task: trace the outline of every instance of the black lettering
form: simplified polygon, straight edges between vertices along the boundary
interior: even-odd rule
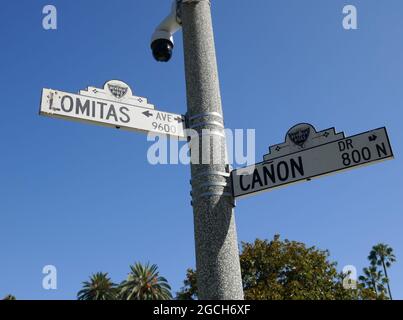
[[[268,176],[273,184],[276,182],[276,181],[274,169],[274,165],[272,164],[271,164],[270,168],[270,172],[267,166],[263,166],[264,182],[265,185],[268,185],[268,178],[267,180]]]
[[[129,112],[129,109],[126,107],[120,107],[120,113],[121,113],[126,117],[125,119],[121,117],[120,116],[119,120],[124,123],[128,123],[130,120],[130,118],[128,114],[124,112]]]
[[[348,151],[351,147],[351,149],[354,149],[352,142],[352,140],[351,139],[347,139],[346,141],[347,149]]]
[[[357,164],[361,162],[361,156],[359,151],[358,150],[354,150],[352,153],[352,158],[354,162],[355,163]]]
[[[74,105],[73,98],[69,96],[65,95],[65,97],[64,95],[61,101],[61,107],[63,111],[68,113],[72,111],[74,107]],[[69,101],[69,108],[66,108],[65,103],[65,99],[68,99]]]
[[[49,105],[49,109],[52,110],[56,111],[60,111],[60,109],[56,107],[53,106],[54,102],[54,93],[50,93]]]
[[[378,152],[378,156],[379,158],[382,157],[381,152],[382,152],[384,156],[387,156],[387,152],[386,147],[384,143],[381,144],[383,145],[376,144],[377,152]]]
[[[96,101],[92,101],[92,114],[91,112],[92,116],[93,117],[95,118],[96,114]]]
[[[346,140],[338,142],[339,150],[341,152],[346,151],[344,150],[349,150],[350,148],[352,149],[354,148],[352,144],[352,140],[350,139],[346,139]]]
[[[289,175],[289,169],[287,163],[285,161],[281,161],[277,166],[277,174],[280,180],[282,181],[286,181],[288,179]],[[284,171],[285,175],[282,175],[281,165],[282,166],[284,167]]]
[[[85,101],[84,105],[82,105],[80,98],[77,98],[76,101],[76,112],[77,116],[81,111],[81,114],[84,114],[86,111],[86,115],[89,116],[90,114],[90,101],[88,100]]]
[[[250,184],[248,184],[245,188],[243,182],[244,175],[240,175],[240,186],[243,191],[246,191],[250,189]]]
[[[156,119],[161,121],[165,121],[165,115],[160,113],[159,111],[157,114],[157,115]]]
[[[350,153],[343,153],[342,155],[343,165],[346,166],[350,166],[351,162],[351,160],[349,154]]]
[[[339,151],[342,152],[346,149],[346,147],[344,141],[340,141],[339,143],[338,141]]]
[[[100,105],[100,118],[103,119],[104,119],[104,107],[108,104],[101,102],[97,102],[98,105]]]
[[[302,161],[302,157],[298,157],[298,163],[293,159],[291,159],[291,169],[293,178],[296,178],[296,169],[302,177],[303,175],[304,177],[304,170]]]
[[[262,181],[259,175],[259,174],[257,167],[254,171],[253,175],[252,188],[253,189],[255,188],[255,184],[258,183],[261,187],[263,186]]]
[[[114,117],[114,119],[117,123],[118,120],[116,112],[114,105],[110,105],[110,107],[107,115],[106,120],[109,120],[110,117]]]
[[[371,152],[369,148],[368,147],[364,147],[362,150],[362,156],[365,161],[369,161],[371,158]]]

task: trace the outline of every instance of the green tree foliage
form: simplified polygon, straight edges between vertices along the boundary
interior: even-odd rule
[[[128,276],[127,280],[123,281],[119,287],[120,291],[119,298],[125,300],[167,300],[172,299],[171,289],[166,279],[159,275],[158,268],[155,264],[151,265],[147,264],[144,266],[139,263],[134,264],[136,265],[130,266],[131,270]]]
[[[378,266],[383,268],[384,275],[385,275],[384,279],[387,285],[389,298],[392,299],[392,296],[390,286],[390,281],[388,276],[387,269],[390,268],[393,263],[396,262],[396,258],[393,252],[393,249],[385,244],[381,243],[374,246],[373,247],[368,257],[372,267]]]
[[[362,298],[366,300],[383,300],[387,299],[386,291],[385,287],[386,279],[383,274],[382,271],[378,270],[376,266],[371,266],[368,268],[363,268],[363,274],[359,278],[360,284],[360,288],[362,292]]]
[[[197,298],[197,284],[196,273],[193,269],[189,268],[190,269],[187,269],[186,279],[184,281],[184,286],[185,287],[181,288],[181,291],[177,293],[176,299],[181,300],[196,300]]]
[[[295,299],[315,300],[324,299],[328,300],[333,299],[350,299],[350,290],[345,290],[342,285],[343,276],[336,271],[336,262],[329,262],[329,251],[322,251],[312,247],[307,248],[303,243],[285,240],[281,241],[277,235],[272,241],[267,241],[257,240],[252,244],[242,243],[242,253],[240,258],[243,275],[244,290],[246,299],[266,300]]]
[[[117,290],[116,285],[112,282],[107,273],[97,272],[99,273],[94,274],[90,277],[90,281],[83,282],[83,288],[78,292],[77,296],[78,300],[115,300],[117,296]]]
[[[16,300],[16,297],[13,295],[10,294],[6,296],[2,299],[5,300]]]
[[[158,268],[155,264],[150,266],[149,264],[143,265],[141,263],[137,263],[130,267],[131,271],[128,276],[127,280],[123,281],[119,286],[112,282],[107,273],[97,273],[91,276],[89,281],[83,282],[83,288],[77,294],[78,300],[167,300],[172,298],[170,290],[171,289],[167,281],[164,277],[159,276]]]
[[[170,290],[171,289],[167,281],[164,277],[159,276],[158,268],[155,264],[150,266],[149,264],[143,265],[141,263],[137,263],[130,267],[131,271],[129,274],[127,279],[118,286],[112,282],[107,273],[97,273],[91,276],[90,281],[83,282],[83,288],[77,294],[78,300],[167,300],[172,298]]]
[[[240,257],[245,299],[263,300],[302,299],[314,300],[323,299],[358,299],[358,290],[347,290],[343,288],[342,281],[344,276],[336,271],[336,262],[329,262],[329,251],[321,251],[314,247],[306,247],[303,243],[286,240],[282,242],[277,234],[272,241],[256,240],[253,244],[243,243]],[[185,285],[177,295],[177,299],[193,299],[197,297],[196,276],[195,271],[190,269],[187,273],[187,278],[184,283]]]

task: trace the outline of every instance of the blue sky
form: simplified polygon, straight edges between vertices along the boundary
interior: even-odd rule
[[[105,81],[117,78],[129,83],[135,94],[146,97],[161,110],[184,114],[186,108],[185,85],[181,33],[177,34],[174,56],[169,64],[158,64],[152,59],[149,44],[152,31],[169,10],[170,2],[161,0],[77,1],[48,1],[17,0],[3,2],[0,14],[0,86],[1,90],[0,153],[0,296],[11,292],[21,299],[74,299],[83,281],[93,272],[107,271],[116,282],[122,281],[135,261],[156,263],[175,291],[181,287],[187,268],[195,265],[192,213],[189,192],[190,169],[182,165],[149,165],[145,154],[150,144],[143,135],[38,116],[41,89],[47,87],[74,93],[90,85],[101,87]],[[392,292],[395,298],[403,298],[403,274],[400,267],[403,256],[403,201],[403,165],[400,155],[403,151],[403,38],[402,1],[317,0],[213,1],[213,15],[225,121],[227,128],[256,128],[256,160],[260,161],[271,145],[282,142],[287,130],[298,122],[310,122],[319,130],[332,127],[351,135],[383,126],[387,127],[395,156],[394,160],[258,195],[237,201],[236,218],[239,241],[252,241],[257,238],[272,238],[274,234],[330,250],[331,258],[339,263],[339,269],[346,265],[355,265],[359,271],[368,264],[366,258],[373,244],[384,242],[393,247],[398,260],[390,271]],[[42,27],[42,7],[50,3],[58,8],[58,30],[46,32]],[[358,30],[347,31],[342,28],[342,9],[345,4],[354,4],[358,10]],[[42,290],[42,268],[50,263],[58,269],[58,290]]]

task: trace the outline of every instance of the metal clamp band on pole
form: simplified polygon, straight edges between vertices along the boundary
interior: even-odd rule
[[[223,133],[218,131],[212,130],[210,130],[206,129],[209,131],[202,132],[200,136],[215,136],[213,135],[218,136],[224,138],[226,138],[225,133]]]
[[[230,175],[230,173],[217,171],[207,171],[194,175],[194,179],[195,178],[206,176],[216,176],[229,177]]]
[[[190,117],[189,118],[190,121],[203,117],[208,116],[215,116],[220,118],[223,119],[223,117],[220,113],[216,112],[204,112],[206,113],[202,113],[194,115]]]
[[[217,186],[220,187],[227,187],[230,185],[226,182],[205,182],[207,183],[195,184],[192,183],[193,186],[196,187],[200,188],[213,187]]]
[[[209,0],[181,0],[182,3],[192,3],[205,2],[209,2],[207,3],[211,4],[211,1]]]
[[[203,122],[197,123],[193,125],[189,125],[191,126],[188,128],[192,129],[200,127],[206,125],[212,125],[222,128],[220,129],[224,129],[224,125],[222,123],[215,121],[206,121],[208,122]]]
[[[207,192],[193,197],[194,200],[197,199],[213,196],[217,196],[222,197],[222,196],[226,197],[230,197],[233,198],[233,197],[232,193],[226,192]]]

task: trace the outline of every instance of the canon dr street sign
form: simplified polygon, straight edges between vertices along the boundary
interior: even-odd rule
[[[112,80],[105,83],[103,89],[88,86],[87,90],[81,90],[79,94],[75,94],[49,89],[43,89],[40,110],[40,114],[47,116],[97,124],[112,127],[143,132],[148,133],[165,134],[182,138],[186,138],[185,133],[185,117],[182,115],[159,111],[154,109],[154,105],[148,103],[147,99],[143,97],[134,96],[131,89],[126,83],[116,80]]]
[[[366,165],[384,160],[392,159],[393,155],[386,128],[380,128],[346,138],[343,133],[336,133],[334,128],[317,132],[311,124],[300,124],[289,129],[284,143],[272,146],[268,154],[264,156],[264,161],[248,167],[233,170],[231,175],[233,195],[237,198],[266,191],[293,183],[310,180],[317,177]]]

